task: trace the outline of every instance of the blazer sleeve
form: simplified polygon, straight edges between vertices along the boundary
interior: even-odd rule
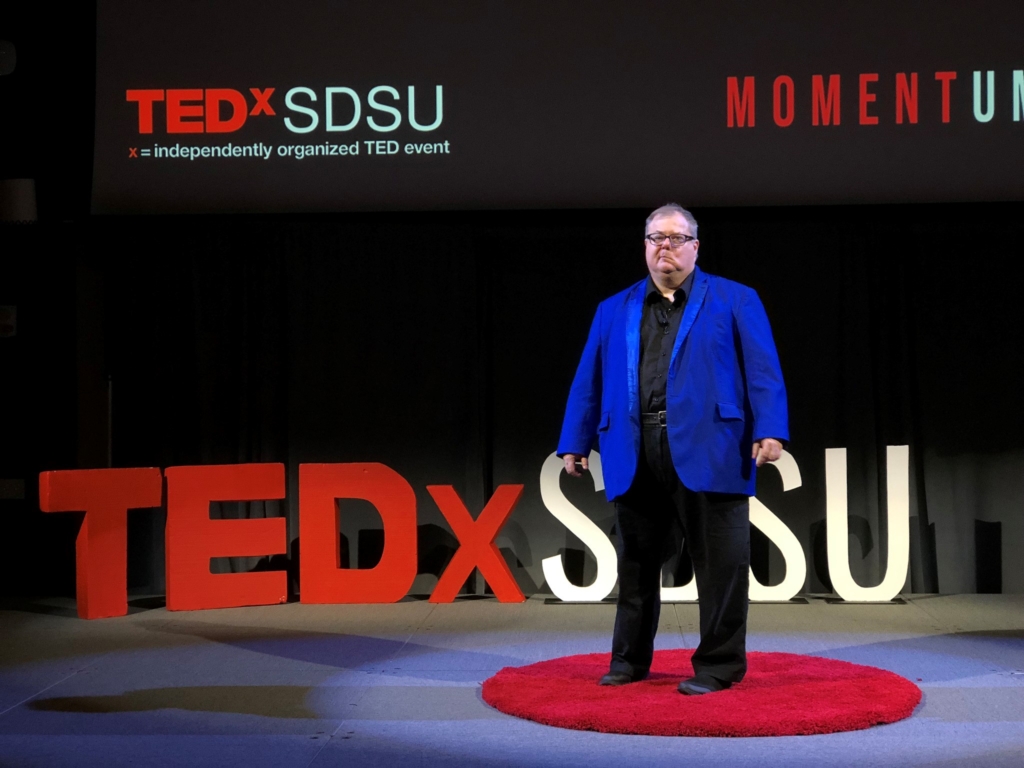
[[[600,419],[602,356],[602,305],[599,304],[570,391],[557,451],[559,457],[569,453],[585,456],[589,455]]]
[[[789,440],[787,395],[779,361],[768,318],[760,298],[754,290],[748,289],[742,295],[736,319],[749,401],[753,412],[753,438],[755,442],[765,438],[773,438],[785,441]]]

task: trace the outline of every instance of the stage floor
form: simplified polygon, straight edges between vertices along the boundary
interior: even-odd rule
[[[516,606],[481,598],[437,606],[419,599],[383,606],[277,606],[169,614],[156,600],[138,600],[127,617],[95,621],[77,620],[72,600],[8,601],[0,612],[0,766],[345,766],[382,765],[588,766],[613,765],[791,766],[1024,765],[1024,595],[972,595],[968,596],[916,596],[903,605],[796,604],[751,606],[748,649],[813,654],[886,668],[915,681],[925,691],[922,703],[909,720],[861,731],[821,736],[744,739],[639,737],[562,730],[512,718],[490,708],[480,698],[480,683],[499,669],[562,655],[609,650],[614,605],[545,605],[540,595]],[[658,648],[694,647],[697,641],[697,607],[690,604],[664,607]]]

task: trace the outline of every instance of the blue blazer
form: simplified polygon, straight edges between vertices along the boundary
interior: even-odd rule
[[[784,440],[789,439],[786,391],[770,327],[762,302],[752,288],[696,270],[671,357],[666,390],[667,429],[673,464],[682,483],[690,490],[755,495],[755,464],[751,457],[753,442],[768,437]],[[589,454],[596,434],[599,442],[607,498],[613,500],[627,492],[635,476],[641,444],[639,367],[641,324],[646,278],[599,304],[570,392],[557,453]]]

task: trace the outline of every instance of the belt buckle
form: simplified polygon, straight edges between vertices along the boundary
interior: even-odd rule
[[[663,427],[667,427],[666,411],[662,410],[657,413],[658,417],[658,422],[659,426]]]

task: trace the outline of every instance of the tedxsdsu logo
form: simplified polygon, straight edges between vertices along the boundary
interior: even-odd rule
[[[285,92],[282,105],[277,103],[276,88],[249,88],[247,92],[229,88],[209,88],[127,89],[125,101],[136,104],[138,134],[153,134],[155,130],[171,134],[222,134],[240,131],[250,118],[270,118],[283,121],[284,128],[295,134],[307,134],[319,129],[331,133],[351,131],[364,124],[372,131],[383,133],[395,131],[406,123],[417,132],[435,131],[443,123],[443,86],[435,85],[433,110],[428,123],[418,120],[415,86],[410,85],[403,91],[388,85],[372,87],[364,94],[348,87],[326,87],[320,90],[299,86]]]
[[[959,82],[957,71],[935,71],[931,77],[914,72],[900,72],[893,74],[894,91],[888,105],[879,101],[881,81],[879,73],[865,73],[845,78],[838,74],[811,76],[809,82],[797,82],[787,74],[774,78],[771,88],[772,118],[776,126],[786,128],[797,122],[808,122],[812,126],[838,126],[842,124],[877,125],[882,121],[898,124],[918,124],[923,101],[925,115],[933,115],[943,123],[951,123],[955,114],[951,107],[953,92],[959,87],[971,87],[973,96],[973,119],[979,123],[992,122],[997,104],[1003,102],[1008,108],[1010,100],[1005,94],[1012,93],[1012,113],[1014,122],[1021,122],[1024,111],[1024,70],[1014,70],[1011,77],[1002,76],[997,80],[997,72],[977,70],[972,73],[970,84]],[[727,128],[754,128],[757,120],[758,84],[754,76],[726,77]],[[843,110],[856,104],[856,111],[853,119]]]

